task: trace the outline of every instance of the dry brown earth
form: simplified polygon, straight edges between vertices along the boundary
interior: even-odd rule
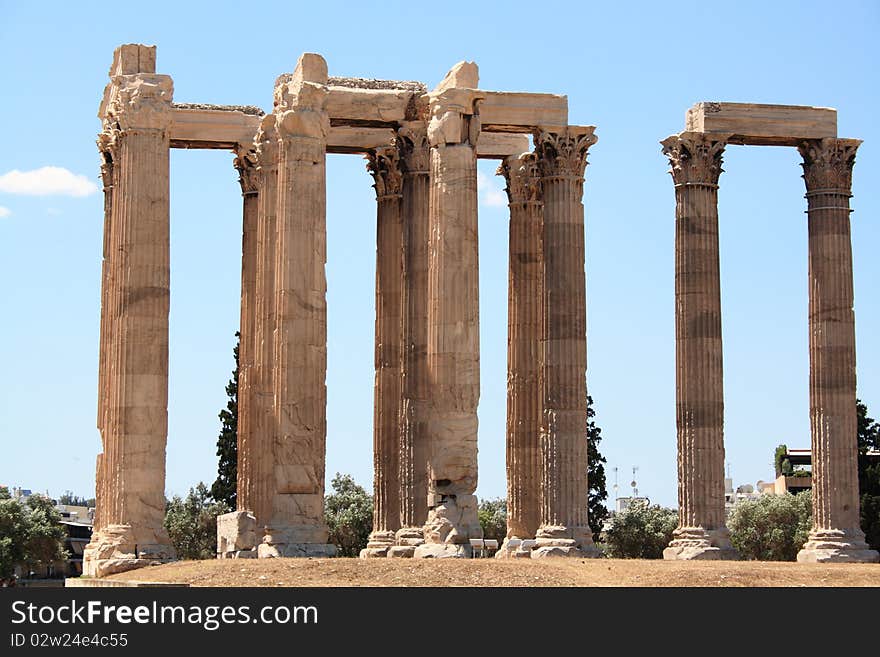
[[[193,586],[380,587],[459,586],[482,587],[560,587],[620,586],[629,587],[739,587],[765,586],[772,587],[880,586],[880,564],[806,564],[775,562],[688,562],[602,559],[596,560],[564,559],[529,560],[447,560],[375,559],[367,560],[338,558],[334,559],[289,559],[182,561],[115,575],[111,579],[185,583]]]

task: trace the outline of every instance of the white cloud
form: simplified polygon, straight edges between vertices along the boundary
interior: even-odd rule
[[[508,203],[507,195],[502,187],[487,175],[479,171],[477,175],[478,190],[481,202],[490,207],[507,207]]]
[[[7,217],[11,215],[11,211],[7,208],[2,206],[0,206],[0,218]]]
[[[14,194],[38,196],[59,195],[78,197],[88,196],[98,191],[98,186],[83,175],[77,175],[62,167],[47,166],[38,169],[27,171],[12,170],[0,176],[0,192]]]

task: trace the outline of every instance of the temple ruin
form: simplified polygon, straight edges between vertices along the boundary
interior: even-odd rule
[[[105,197],[98,410],[103,451],[97,457],[95,531],[84,555],[84,574],[101,576],[176,558],[163,524],[168,392],[169,234],[169,151],[172,147],[232,150],[243,197],[237,510],[218,519],[218,557],[333,556],[323,518],[326,439],[326,153],[365,155],[376,193],[376,283],[373,531],[361,557],[467,557],[483,536],[477,516],[477,412],[480,366],[477,219],[477,158],[499,160],[509,202],[507,451],[508,531],[497,557],[598,556],[588,522],[585,256],[583,190],[587,153],[596,140],[593,126],[569,125],[566,96],[480,90],[476,64],[461,61],[433,90],[418,82],[331,77],[321,55],[303,54],[292,73],[277,78],[271,114],[256,107],[174,103],[172,78],[156,73],[156,47],[133,44],[117,47],[99,113],[103,129],[98,138]],[[834,109],[702,102],[688,112],[685,131],[661,142],[672,165],[676,199],[676,364],[680,525],[664,557],[678,559],[736,558],[725,529],[723,486],[723,403],[717,193],[723,150],[727,144],[796,145],[804,158],[809,222],[811,403],[814,527],[798,560],[878,560],[860,532],[856,472],[855,359],[849,207],[851,173],[858,140],[837,139]]]
[[[798,561],[878,561],[878,552],[869,549],[860,526],[857,467],[856,374],[850,212],[852,170],[860,140],[838,138],[835,109],[779,105],[702,102],[687,110],[685,131],[661,141],[675,186],[675,287],[679,526],[663,557],[667,559],[738,559],[725,526],[722,347],[717,195],[723,152],[727,144],[793,146],[801,153],[808,209],[810,412],[813,465],[813,524],[809,539],[797,556]]]
[[[421,83],[330,77],[321,55],[303,54],[293,73],[278,77],[270,115],[255,107],[174,103],[172,78],[155,73],[156,47],[132,44],[117,47],[99,114],[104,128],[99,137],[105,196],[98,423],[104,448],[97,460],[97,512],[94,536],[85,553],[85,573],[99,576],[175,558],[163,526],[168,379],[169,247],[169,148],[208,148],[234,151],[243,197],[243,221],[237,511],[218,520],[218,549],[220,557],[333,556],[323,516],[326,416],[325,154],[365,154],[377,198],[376,361],[374,441],[374,528],[362,557],[467,557],[483,535],[477,518],[477,407],[479,392],[479,335],[476,159],[500,159],[510,201],[510,339],[508,437],[510,540],[501,555],[597,555],[587,521],[586,390],[586,324],[582,190],[587,151],[596,140],[592,126],[569,126],[566,96],[480,90],[476,64],[458,63],[432,92]],[[520,539],[531,539],[535,549],[523,551]]]

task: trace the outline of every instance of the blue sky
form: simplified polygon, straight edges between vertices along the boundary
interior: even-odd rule
[[[57,166],[36,176],[38,188],[27,190],[15,176],[0,179],[0,295],[4,319],[0,330],[6,389],[0,397],[0,483],[60,493],[67,489],[91,497],[100,435],[95,430],[102,214],[95,135],[100,128],[96,113],[115,45],[132,41],[158,45],[158,72],[173,76],[176,101],[271,105],[273,81],[306,51],[323,53],[332,75],[422,80],[432,88],[452,65],[465,58],[479,63],[482,88],[568,94],[571,123],[596,125],[599,141],[591,150],[585,193],[588,309],[588,383],[603,434],[611,487],[618,466],[622,493],[638,465],[639,490],[660,504],[676,505],[673,307],[673,186],[657,141],[684,128],[684,110],[700,100],[782,103],[836,107],[840,136],[864,139],[854,171],[853,234],[859,396],[880,416],[880,310],[876,287],[880,277],[878,74],[880,4],[873,2],[737,2],[715,9],[716,3],[381,3],[140,3],[0,2],[0,124],[3,136],[0,176]],[[773,448],[779,443],[808,447],[807,236],[799,155],[791,148],[728,147],[719,191],[727,458],[735,484],[771,478]],[[169,428],[166,490],[176,494],[216,474],[215,445],[239,318],[241,202],[230,153],[173,150],[171,164],[172,275]],[[328,481],[336,471],[350,473],[366,487],[371,483],[375,235],[375,205],[370,179],[359,156],[329,156],[328,161]],[[492,163],[482,162],[480,217],[482,382],[479,444],[480,496],[503,496],[506,358],[507,214]]]

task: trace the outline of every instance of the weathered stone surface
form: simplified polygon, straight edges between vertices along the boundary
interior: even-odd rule
[[[258,544],[256,519],[253,514],[245,511],[237,511],[217,516],[217,552],[218,558],[239,558],[241,552],[255,550]]]
[[[415,548],[413,558],[472,558],[472,550],[469,544],[432,544],[426,543]]]
[[[430,180],[429,175],[430,146],[424,121],[412,121],[400,127],[395,138],[400,151],[403,183],[401,211],[403,218],[402,325],[402,358],[401,405],[399,433],[399,485],[400,527],[396,539],[399,545],[412,546],[424,542],[422,528],[426,520],[427,510],[430,394],[429,389],[427,356],[428,328],[428,265]]]
[[[726,136],[686,132],[663,141],[663,151],[669,158],[676,196],[675,261],[676,357],[679,526],[669,547],[663,554],[666,559],[737,558],[725,538],[722,353],[717,191]]]
[[[720,102],[699,102],[686,111],[685,131],[701,133],[713,133],[723,135],[722,139],[728,143],[756,145],[776,145],[795,146],[806,139],[833,138],[837,136],[837,114],[835,109],[804,106]]]
[[[417,546],[412,545],[396,545],[388,548],[386,555],[387,558],[413,558]]]
[[[543,411],[540,440],[541,496],[540,526],[536,534],[538,547],[565,546],[582,552],[583,556],[597,556],[588,522],[587,483],[586,332],[586,311],[583,188],[587,151],[597,140],[591,127],[570,126],[559,132],[542,130],[535,135],[535,146],[543,196],[543,295],[542,372],[541,376]],[[546,556],[557,552],[544,550],[531,556]]]
[[[275,435],[272,446],[274,482],[270,518],[259,521],[267,526],[258,556],[327,554],[327,532],[323,515],[324,471],[326,431],[326,229],[325,225],[326,199],[325,157],[329,118],[324,108],[327,76],[326,62],[317,54],[303,54],[290,81],[275,87],[275,126],[278,136],[277,244],[276,242],[274,360]]]
[[[173,85],[170,77],[155,74],[155,48],[135,44],[118,47],[99,113],[104,128],[98,139],[105,190],[105,238],[102,271],[102,310],[99,366],[98,423],[104,449],[98,464],[97,494],[103,504],[92,538],[84,553],[84,572],[99,576],[107,569],[97,562],[120,558],[137,560],[141,551],[160,561],[175,557],[163,524],[165,501],[164,492],[165,450],[167,431],[169,270],[169,133]]]
[[[375,151],[369,155],[367,167],[374,179],[377,203],[375,373],[373,439],[374,463],[373,530],[366,550],[361,553],[362,557],[384,557],[389,546],[394,544],[394,532],[400,528],[399,445],[400,415],[402,408],[403,347],[402,342],[402,308],[403,294],[401,277],[404,267],[403,232],[401,201],[403,182],[399,150],[396,144]]]
[[[810,395],[813,525],[808,541],[798,555],[798,561],[816,562],[879,561],[878,552],[868,549],[860,524],[857,463],[856,372],[852,253],[849,216],[852,172],[859,140],[827,138],[800,143],[808,202]]]
[[[508,369],[506,441],[507,489],[507,537],[534,537],[540,524],[541,474],[540,434],[543,414],[542,365],[544,296],[543,197],[537,156],[532,152],[506,158],[497,171],[505,177],[510,213],[509,240],[508,321]],[[506,555],[515,551],[519,544],[518,539],[516,545],[510,546],[507,541],[498,555]]]
[[[453,87],[471,68],[459,64],[431,95],[431,118],[426,135],[431,145],[430,176],[430,225],[428,295],[428,369],[432,404],[429,429],[431,443],[428,470],[429,511],[424,530],[426,544],[465,544],[471,538],[482,538],[482,531],[477,520],[475,492],[477,481],[477,406],[479,398],[479,324],[476,163],[475,146],[480,132],[474,95]],[[433,556],[433,552],[420,546],[414,556]]]

